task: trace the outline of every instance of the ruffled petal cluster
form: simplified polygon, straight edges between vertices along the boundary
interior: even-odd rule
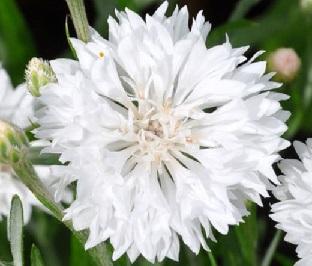
[[[66,211],[65,219],[71,219],[76,230],[89,229],[90,235],[85,247],[90,248],[108,239],[114,248],[113,258],[117,259],[126,252],[133,262],[141,253],[148,261],[162,260],[167,257],[178,261],[179,237],[197,254],[201,247],[207,249],[206,238],[213,239],[212,227],[222,234],[227,234],[230,225],[238,224],[248,212],[244,204],[247,199],[261,204],[261,196],[266,197],[273,183],[279,183],[271,165],[279,160],[278,152],[289,145],[281,136],[287,129],[285,122],[290,114],[281,109],[280,101],[288,97],[272,91],[281,85],[270,80],[273,74],[265,74],[266,62],[253,62],[259,53],[249,60],[243,55],[249,47],[233,48],[228,40],[223,44],[208,48],[205,45],[210,26],[200,12],[189,29],[187,8],[175,9],[172,16],[165,16],[168,4],[164,2],[152,16],[147,15],[144,20],[132,11],[116,12],[117,20],[109,18],[109,37],[107,41],[91,28],[91,40],[87,43],[71,39],[79,60],[58,59],[50,62],[57,79],[56,83],[45,86],[39,99],[43,108],[36,114],[41,127],[35,132],[37,137],[52,142],[44,151],[60,154],[60,161],[67,164],[57,169],[59,174],[58,195],[72,182],[77,180],[77,197]]]
[[[294,265],[299,266],[307,266],[311,265],[312,257],[312,173],[312,139],[308,139],[306,144],[297,141],[293,143],[296,151],[299,156],[300,160],[292,159],[286,159],[281,161],[279,165],[283,175],[279,177],[281,185],[276,188],[275,195],[280,201],[272,206],[272,211],[271,218],[279,223],[276,227],[286,232],[285,240],[289,242],[297,245],[297,253],[300,260]]]

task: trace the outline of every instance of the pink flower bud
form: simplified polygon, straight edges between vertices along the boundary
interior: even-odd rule
[[[268,66],[270,71],[277,72],[276,78],[280,80],[286,82],[292,81],[296,76],[300,68],[301,64],[301,60],[298,56],[294,49],[290,48],[279,48],[271,54],[270,55],[268,59]]]

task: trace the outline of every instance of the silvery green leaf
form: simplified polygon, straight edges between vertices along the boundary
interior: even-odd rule
[[[14,266],[23,266],[23,216],[23,212],[22,203],[20,199],[16,194],[12,199],[11,206],[9,225],[9,230],[11,249],[11,254],[12,252]]]

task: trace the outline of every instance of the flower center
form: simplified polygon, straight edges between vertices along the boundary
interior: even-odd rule
[[[184,124],[181,118],[177,118],[174,114],[171,105],[167,102],[162,105],[157,105],[146,100],[140,100],[133,113],[132,132],[134,133],[133,137],[134,137],[137,149],[135,156],[138,163],[143,160],[155,163],[158,167],[165,161],[170,160],[172,152],[178,150],[183,146],[188,143],[189,136],[188,136],[187,131],[183,126]]]
[[[162,125],[161,124],[158,120],[151,120],[148,125],[147,130],[153,134],[161,138],[164,136],[163,129]]]

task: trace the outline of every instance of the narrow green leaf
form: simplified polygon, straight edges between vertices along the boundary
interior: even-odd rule
[[[278,230],[275,234],[270,244],[270,245],[267,250],[263,260],[261,264],[261,266],[270,266],[274,256],[277,248],[282,237],[282,231]]]
[[[259,0],[240,0],[237,4],[229,20],[230,21],[235,21],[244,18],[245,16],[251,8],[255,5],[261,1]]]
[[[65,23],[65,32],[67,39],[67,41],[73,56],[77,59],[77,55],[75,50],[70,40],[70,36],[68,24],[68,17],[70,16],[66,16]]]
[[[89,26],[87,18],[86,9],[85,10],[84,0],[66,0],[68,7],[70,11],[73,22],[77,35],[77,37],[81,40],[85,42],[88,42],[90,38]]]
[[[209,261],[211,266],[217,266],[216,260],[215,259],[212,253],[213,252],[208,252]]]
[[[31,254],[31,266],[44,266],[44,264],[43,259],[39,250],[35,245],[32,245]]]
[[[16,194],[12,199],[11,206],[9,225],[9,234],[10,238],[11,250],[13,258],[14,266],[23,266],[24,262],[23,261],[23,210],[22,203],[20,199]]]

